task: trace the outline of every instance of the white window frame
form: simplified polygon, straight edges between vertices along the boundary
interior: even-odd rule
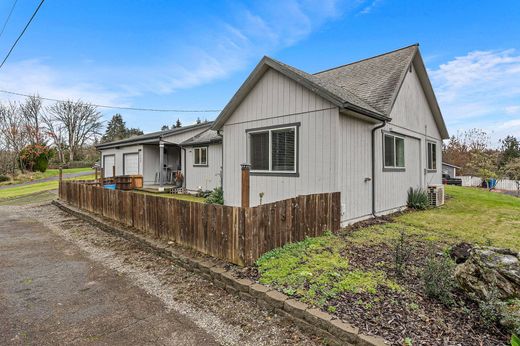
[[[431,172],[436,172],[437,170],[438,163],[437,162],[437,143],[431,140],[426,142],[426,146],[427,150],[426,154],[427,166],[427,170]],[[430,150],[430,145],[435,146],[435,149],[431,156],[432,160],[430,163],[430,156],[429,158]],[[435,156],[435,167],[433,167],[433,159]]]
[[[250,164],[250,156],[251,144],[250,135],[257,133],[269,133],[269,138],[268,142],[269,146],[269,170],[255,170],[251,169],[251,173],[279,174],[296,174],[298,171],[298,148],[299,150],[298,142],[298,125],[290,126],[275,127],[255,130],[247,131],[247,149],[248,161]],[[286,171],[272,170],[272,131],[288,130],[292,130],[294,131],[295,135],[294,165],[294,169],[290,171]]]
[[[193,166],[199,166],[201,167],[208,166],[208,148],[207,146],[203,146],[201,147],[194,147],[193,155]],[[206,160],[203,164],[203,162],[196,163],[196,154],[198,150],[199,152],[199,157],[201,161],[202,155],[201,156],[202,150],[205,150],[206,152]]]
[[[385,133],[387,132],[383,133],[383,165],[384,169],[393,170],[397,170],[401,171],[405,170],[406,166],[406,141],[404,136],[399,135],[392,133]],[[394,157],[394,166],[387,166],[386,163],[386,143],[385,138],[386,136],[393,137]],[[403,141],[403,166],[397,166],[397,155],[396,138],[402,139]]]

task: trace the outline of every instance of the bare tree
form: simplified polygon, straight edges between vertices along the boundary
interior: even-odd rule
[[[28,137],[25,132],[24,119],[17,104],[13,102],[11,102],[6,105],[0,104],[0,131],[7,151],[11,151],[14,155],[12,155],[13,164],[12,166],[13,174],[16,166],[19,166],[23,170],[23,165],[19,154],[24,147],[28,144]]]
[[[20,104],[20,111],[23,118],[26,135],[28,136],[28,141],[32,144],[40,144],[44,143],[45,139],[42,130],[41,126],[42,110],[42,100],[37,96],[30,96],[24,101],[26,102]]]
[[[58,102],[51,106],[47,109],[48,115],[57,125],[62,127],[65,139],[69,149],[69,160],[73,161],[80,148],[90,141],[93,141],[97,135],[100,135],[100,131],[102,127],[101,115],[93,105],[79,101],[67,101],[65,102]]]
[[[59,161],[64,164],[65,162],[65,152],[66,146],[65,133],[65,129],[62,123],[54,119],[54,117],[44,112],[41,118],[42,123],[46,136],[48,136],[52,142],[52,146],[56,149]]]

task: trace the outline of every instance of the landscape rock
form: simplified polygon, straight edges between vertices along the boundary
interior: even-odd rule
[[[475,247],[470,252],[469,258],[463,263],[458,265],[455,270],[455,277],[459,284],[466,292],[474,294],[478,298],[482,300],[489,300],[494,298],[503,299],[511,299],[520,298],[520,254],[511,250],[491,247]]]
[[[470,257],[471,249],[474,247],[470,244],[465,242],[462,242],[458,244],[453,246],[450,250],[450,257],[458,264],[464,263]]]

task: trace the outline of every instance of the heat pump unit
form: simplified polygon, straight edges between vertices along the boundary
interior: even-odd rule
[[[429,202],[431,206],[439,206],[444,204],[445,197],[444,196],[444,187],[441,185],[434,185],[432,186],[428,186],[428,196]]]

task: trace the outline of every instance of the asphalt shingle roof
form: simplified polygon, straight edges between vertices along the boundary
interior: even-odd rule
[[[192,137],[181,143],[181,146],[190,146],[195,145],[206,144],[222,142],[222,137],[218,135],[217,131],[209,129]]]
[[[399,89],[404,75],[418,48],[416,44],[398,50],[342,66],[316,73],[312,75],[326,85],[332,85],[342,90],[338,94],[346,93],[350,93],[354,95],[365,103],[358,103],[354,100],[353,104],[366,108],[366,104],[382,115],[389,116],[395,96]]]

